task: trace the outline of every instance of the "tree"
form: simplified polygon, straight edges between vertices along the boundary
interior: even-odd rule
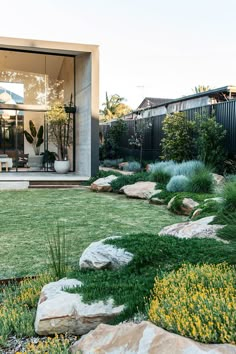
[[[143,146],[145,138],[145,134],[149,128],[150,129],[152,127],[152,123],[151,123],[145,119],[140,119],[135,121],[134,129],[134,133],[129,140],[129,144],[137,147],[140,151],[140,166],[142,166],[143,150]]]
[[[199,86],[195,86],[194,89],[191,90],[195,93],[199,93],[204,92],[211,90],[210,86],[208,84],[207,86],[201,85],[197,85]]]
[[[122,136],[126,131],[127,130],[127,126],[125,121],[121,119],[120,119],[112,123],[112,124],[105,137],[104,143],[100,148],[100,159],[102,160],[106,158],[113,159],[118,157],[119,155],[119,146],[120,140]]]
[[[164,136],[161,141],[162,151],[162,158],[166,160],[173,160],[179,162],[187,160],[191,160],[194,156],[195,152],[194,146],[195,146],[194,134],[195,122],[188,120],[186,114],[183,112],[175,112],[177,113],[168,114],[164,119],[162,128]]]
[[[124,99],[123,97],[122,97],[117,94],[112,95],[109,97],[106,91],[106,101],[101,105],[105,107],[104,108],[100,110],[100,115],[101,113],[102,120],[107,121],[117,118],[119,118],[130,112],[131,112],[131,108],[127,105],[123,103]]]

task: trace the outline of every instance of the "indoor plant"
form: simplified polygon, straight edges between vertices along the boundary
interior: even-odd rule
[[[67,113],[64,106],[60,103],[55,103],[48,112],[48,123],[49,133],[53,143],[55,144],[57,148],[56,159],[54,165],[56,172],[61,173],[67,173],[70,168],[70,163],[68,157],[68,149],[72,143],[73,139],[72,132],[73,119],[68,111]],[[68,107],[72,106],[71,101]]]
[[[30,134],[28,131],[24,130],[24,135],[28,143],[32,145],[35,155],[36,156],[29,156],[28,161],[29,166],[33,169],[40,169],[42,166],[42,157],[40,154],[40,148],[44,141],[43,137],[44,131],[43,125],[41,125],[37,131],[36,127],[31,119],[29,122]]]

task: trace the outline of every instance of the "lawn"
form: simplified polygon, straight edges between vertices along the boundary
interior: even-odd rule
[[[56,225],[58,221],[66,223],[66,234],[71,244],[71,253],[73,262],[78,263],[82,251],[93,241],[112,235],[125,235],[139,233],[149,233],[157,235],[161,228],[167,225],[182,221],[183,217],[168,212],[165,206],[150,205],[147,201],[128,199],[123,195],[96,193],[83,189],[58,190],[48,189],[44,190],[10,191],[0,191],[0,238],[1,242],[0,255],[0,278],[10,278],[16,276],[21,276],[37,274],[45,269],[48,257],[47,250],[47,237],[56,232]]]

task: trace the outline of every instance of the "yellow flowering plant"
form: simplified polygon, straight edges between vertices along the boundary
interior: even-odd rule
[[[212,265],[207,264],[201,265],[190,265],[185,264],[177,271],[173,271],[163,278],[156,276],[153,290],[151,294],[148,312],[149,318],[155,324],[167,330],[193,339],[205,343],[227,343],[236,344],[236,333],[235,329],[236,317],[236,272],[235,267],[224,264]]]

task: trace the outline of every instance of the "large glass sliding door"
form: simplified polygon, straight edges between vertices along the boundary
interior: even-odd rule
[[[50,130],[47,123],[47,111],[56,104],[68,105],[72,97],[74,102],[74,57],[69,56],[13,51],[0,50],[0,158],[8,157],[12,163],[11,171],[53,171],[52,156],[58,153],[57,147],[54,140],[50,135]],[[37,152],[35,151],[35,147],[30,138],[27,138],[27,134],[32,135],[32,124],[38,134],[39,129],[43,130],[42,141]],[[74,151],[73,142],[69,148],[68,155],[70,160],[71,170],[73,170],[74,162]]]

